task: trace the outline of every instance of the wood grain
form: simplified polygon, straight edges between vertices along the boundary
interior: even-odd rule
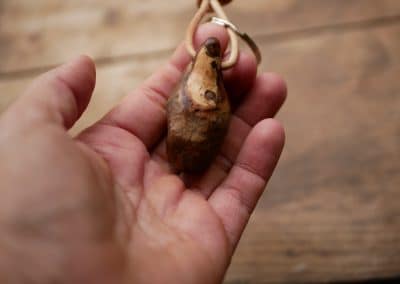
[[[227,279],[227,283],[313,283],[356,280],[400,275],[400,208],[398,204],[400,179],[400,86],[395,82],[400,70],[400,61],[398,55],[400,48],[400,25],[395,25],[359,31],[325,35],[276,44],[263,46],[263,53],[267,55],[270,69],[279,71],[287,77],[290,94],[286,105],[279,116],[287,129],[287,143],[282,160],[270,184],[268,192],[264,195],[241,243]]]
[[[88,54],[97,59],[122,57],[134,54],[138,55],[163,50],[172,50],[183,37],[186,25],[194,12],[195,1],[179,0],[162,1],[158,0],[119,0],[115,1],[99,0],[95,1],[85,0],[71,0],[67,1],[55,0],[7,0],[0,3],[0,75],[25,70],[29,70],[61,63],[77,54]],[[392,16],[400,14],[400,2],[396,0],[289,0],[248,0],[244,1],[236,1],[226,9],[234,22],[253,35],[263,35],[337,24]]]
[[[255,33],[264,57],[263,70],[272,70],[282,74],[288,82],[289,98],[278,118],[283,122],[287,131],[287,142],[281,162],[242,239],[226,279],[228,284],[287,283],[315,283],[360,280],[400,275],[400,161],[400,87],[398,83],[400,70],[400,1],[341,0],[252,0],[248,1],[235,1],[229,12],[245,29]],[[166,61],[174,45],[179,41],[193,3],[189,1],[168,1],[179,3],[178,8],[167,5],[165,1],[128,1],[96,1],[96,7],[89,1],[45,1],[12,0],[0,2],[0,90],[0,110],[5,108],[25,87],[37,72],[81,52],[89,53],[98,59],[98,82],[93,99],[87,112],[74,129],[73,134],[95,121],[152,72]],[[39,27],[41,37],[31,43],[27,40],[34,27]],[[119,16],[110,16],[112,24],[103,24],[104,14],[111,9]],[[160,16],[158,24],[152,20]],[[152,36],[157,30],[157,40]]]

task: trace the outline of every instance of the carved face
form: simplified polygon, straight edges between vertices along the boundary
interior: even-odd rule
[[[216,108],[218,103],[224,95],[223,93],[219,92],[219,81],[221,78],[221,48],[219,42],[214,38],[209,38],[204,44],[203,48],[201,48],[197,55],[190,72],[183,90],[180,95],[182,99],[190,98],[191,107],[195,110],[211,110]],[[182,98],[186,96],[188,98]]]

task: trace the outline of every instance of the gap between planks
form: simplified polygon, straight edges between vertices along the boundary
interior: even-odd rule
[[[393,16],[376,18],[367,20],[346,22],[330,25],[326,25],[310,27],[303,29],[298,29],[290,31],[281,32],[266,34],[257,34],[253,36],[254,40],[261,43],[269,42],[272,43],[279,43],[291,40],[319,36],[328,33],[343,33],[380,27],[390,26],[400,24],[400,15],[395,15]],[[168,56],[176,47],[171,47],[156,51],[136,53],[116,56],[112,57],[105,57],[95,58],[95,62],[98,67],[106,65],[117,64],[125,61],[138,59],[139,58],[144,59],[152,57],[161,57]],[[16,71],[14,72],[0,72],[0,81],[7,80],[15,80],[32,77],[36,76],[53,68],[57,65],[49,65],[40,67]]]

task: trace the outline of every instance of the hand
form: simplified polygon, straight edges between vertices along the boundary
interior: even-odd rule
[[[191,187],[187,188],[182,180],[170,172],[166,159],[164,138],[166,126],[165,104],[168,96],[173,92],[190,60],[182,44],[166,65],[159,70],[102,119],[75,138],[71,138],[67,131],[85,110],[96,82],[94,65],[89,58],[83,57],[42,75],[0,118],[0,249],[0,283],[221,283],[232,255],[251,214],[279,158],[284,142],[284,132],[279,123],[272,119],[285,99],[286,87],[280,78],[272,74],[256,75],[256,64],[252,56],[242,53],[237,66],[225,73],[225,83],[233,102],[239,102],[241,94],[245,96],[233,115],[228,135],[218,158],[202,176],[190,176],[186,181]],[[223,28],[205,24],[196,35],[197,45],[212,35],[220,39],[222,45],[226,47],[227,37]]]

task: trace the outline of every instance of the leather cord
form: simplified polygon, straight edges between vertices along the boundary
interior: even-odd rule
[[[221,19],[228,21],[229,20],[222,7],[222,4],[217,0],[202,0],[202,1],[198,10],[191,21],[188,27],[186,34],[186,46],[189,53],[193,58],[196,56],[196,51],[194,47],[193,41],[194,35],[200,24],[202,20],[209,11],[210,7],[215,14]],[[238,37],[234,30],[227,28],[230,40],[230,54],[227,60],[222,62],[222,69],[228,69],[232,67],[237,63],[239,52],[239,48]],[[226,1],[222,1],[225,3]]]

